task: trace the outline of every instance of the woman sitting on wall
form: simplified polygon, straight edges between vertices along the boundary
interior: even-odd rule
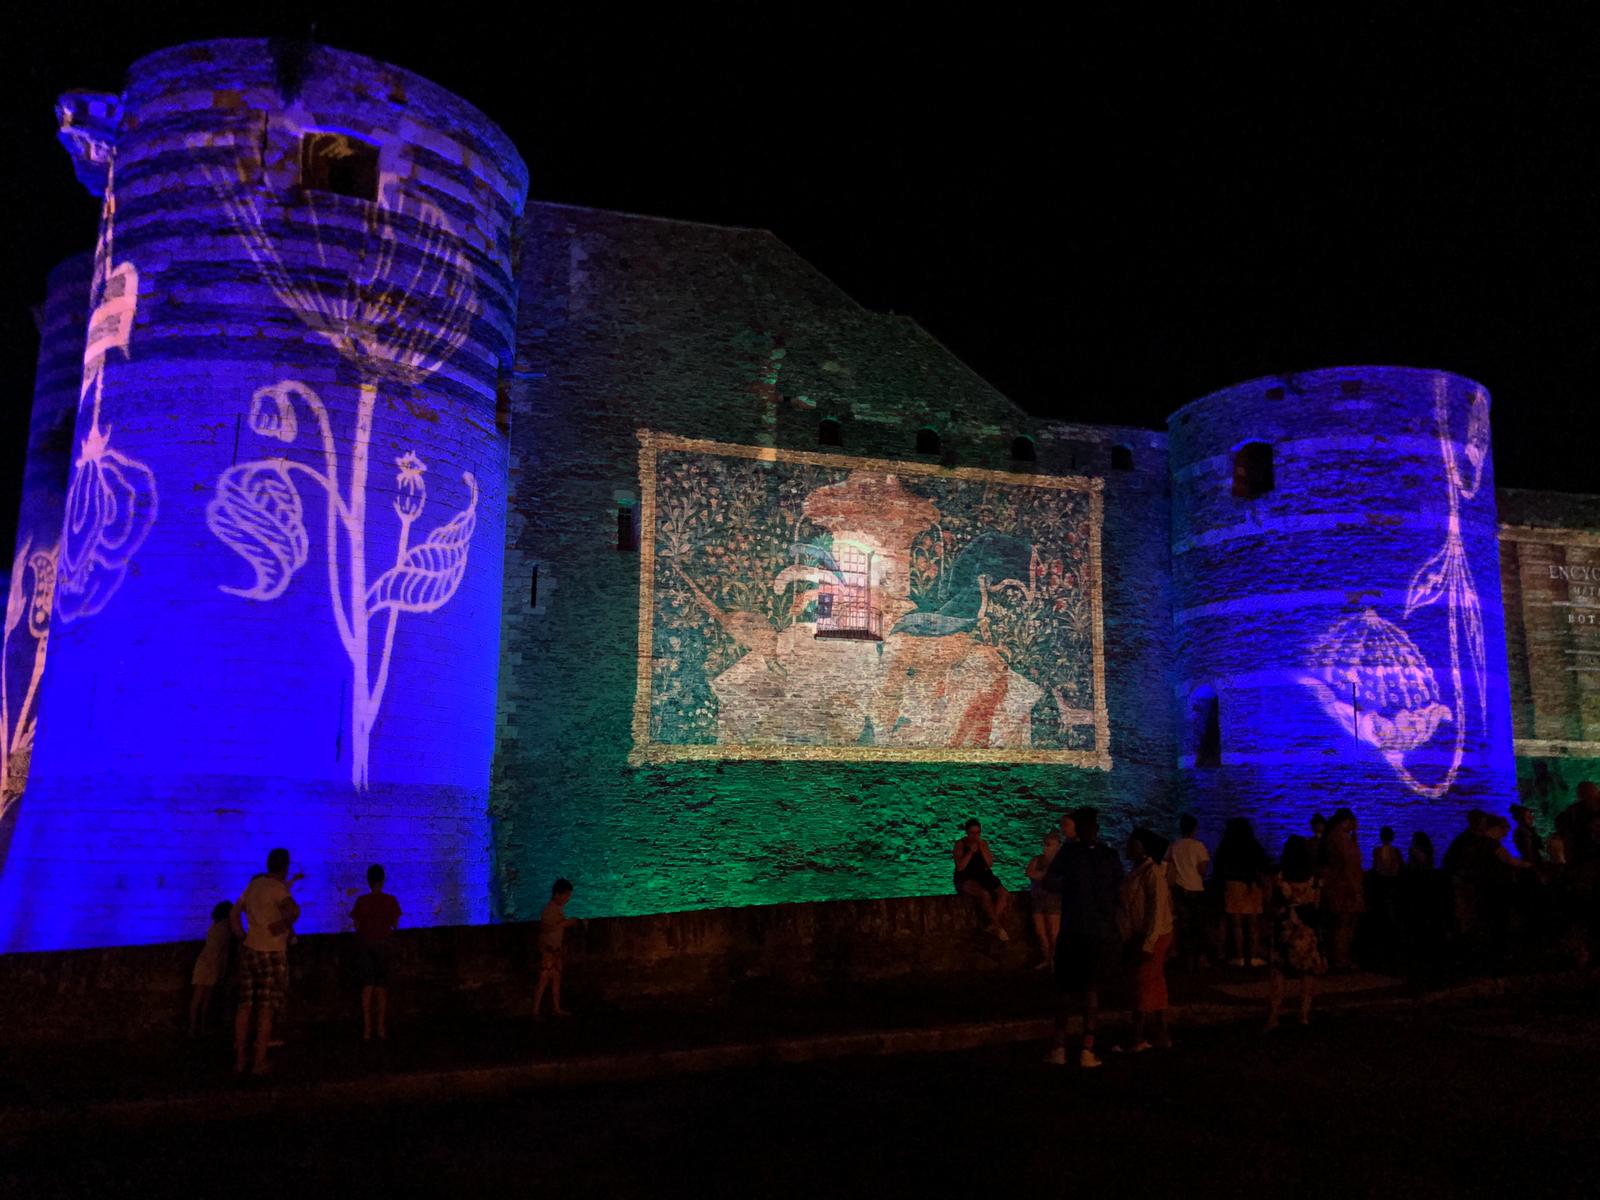
[[[955,865],[954,883],[957,893],[972,898],[980,907],[988,923],[987,927],[1002,943],[1010,940],[1001,923],[1009,906],[1010,896],[994,872],[992,851],[981,835],[981,823],[972,818],[965,825],[965,836],[954,845],[952,854]]]

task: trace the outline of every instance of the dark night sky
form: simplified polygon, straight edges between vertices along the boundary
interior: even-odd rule
[[[1182,18],[1128,17],[1115,24],[1049,21],[1021,7],[885,5],[711,8],[696,16],[572,15],[545,5],[517,5],[517,16],[409,24],[401,7],[147,3],[0,17],[10,50],[0,110],[10,287],[0,308],[5,357],[0,535],[8,546],[36,342],[30,314],[51,263],[92,243],[97,210],[54,141],[53,98],[68,87],[119,89],[127,63],[167,44],[214,36],[300,34],[412,68],[479,105],[520,144],[537,198],[773,230],[867,305],[910,314],[1022,405],[1040,415],[1163,426],[1166,414],[1192,397],[1257,375],[1322,365],[1373,362],[1449,367],[1492,389],[1500,484],[1600,492],[1592,392],[1600,327],[1600,19],[1581,6],[1500,6],[1492,16],[1464,17],[1450,7],[1371,19],[1294,4],[1219,6]]]

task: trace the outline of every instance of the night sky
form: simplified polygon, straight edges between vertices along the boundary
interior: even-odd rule
[[[1040,416],[1161,426],[1186,400],[1258,375],[1326,365],[1388,363],[1451,368],[1491,389],[1500,485],[1600,492],[1593,385],[1600,328],[1600,19],[1581,5],[1481,16],[1306,14],[1298,4],[1239,5],[1182,18],[1127,17],[1119,24],[1048,22],[1023,6],[967,5],[944,16],[932,5],[753,5],[642,19],[626,7],[590,16],[530,3],[495,21],[478,5],[437,5],[427,22],[408,23],[405,6],[142,3],[97,10],[33,4],[0,18],[8,49],[0,110],[9,288],[1,305],[0,539],[9,547],[37,343],[31,313],[52,263],[93,243],[97,211],[54,139],[53,99],[69,87],[119,90],[127,63],[164,45],[216,36],[301,35],[408,67],[465,97],[494,118],[522,148],[537,199],[771,229],[866,305],[911,315],[1021,405]]]

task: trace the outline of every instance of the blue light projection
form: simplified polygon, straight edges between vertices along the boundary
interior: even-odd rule
[[[1515,794],[1487,392],[1475,383],[1445,373],[1397,368],[1345,368],[1250,382],[1195,401],[1170,422],[1174,488],[1173,578],[1179,674],[1174,700],[1215,692],[1215,745],[1203,748],[1194,730],[1179,753],[1185,804],[1216,828],[1229,815],[1251,817],[1271,850],[1289,833],[1303,833],[1311,813],[1348,805],[1357,811],[1364,839],[1390,823],[1404,841],[1419,828],[1437,840],[1455,835],[1467,807],[1503,810]],[[1259,490],[1234,488],[1232,449],[1243,441],[1272,447],[1273,478]]]
[[[110,263],[89,342],[67,545],[82,570],[76,610],[59,584],[28,786],[0,873],[0,951],[165,941],[197,936],[217,899],[236,897],[272,845],[288,846],[305,878],[297,889],[305,933],[340,929],[369,863],[383,861],[415,924],[477,923],[489,919],[489,777],[501,619],[507,444],[496,418],[496,380],[511,341],[510,229],[526,188],[521,161],[480,113],[424,81],[357,56],[320,48],[300,97],[286,105],[266,42],[230,40],[159,53],[133,66],[126,95],[100,103],[114,117],[102,239]],[[303,141],[330,127],[355,129],[382,151],[378,198],[308,191],[301,179]]]
[[[1442,377],[1436,384],[1435,413],[1449,512],[1443,547],[1415,571],[1406,598],[1404,617],[1443,601],[1448,615],[1448,644],[1453,707],[1442,705],[1433,667],[1407,634],[1368,607],[1360,616],[1342,620],[1319,639],[1307,662],[1315,671],[1303,680],[1342,729],[1376,748],[1409,789],[1434,800],[1447,794],[1460,768],[1467,743],[1469,714],[1463,677],[1463,648],[1473,680],[1478,722],[1487,724],[1489,698],[1485,642],[1481,607],[1461,535],[1460,505],[1477,497],[1489,448],[1488,398],[1481,390],[1472,397],[1465,452],[1470,468],[1470,483],[1465,481],[1451,435],[1449,397]],[[1406,765],[1406,755],[1428,744],[1443,723],[1454,729],[1452,758],[1440,778],[1430,781],[1419,780]]]

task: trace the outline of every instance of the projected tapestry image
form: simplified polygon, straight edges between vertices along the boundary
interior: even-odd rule
[[[641,555],[640,661],[632,761],[781,758],[1055,762],[1106,769],[1111,763],[1105,703],[1100,578],[1101,481],[1024,475],[695,441],[641,431]]]

